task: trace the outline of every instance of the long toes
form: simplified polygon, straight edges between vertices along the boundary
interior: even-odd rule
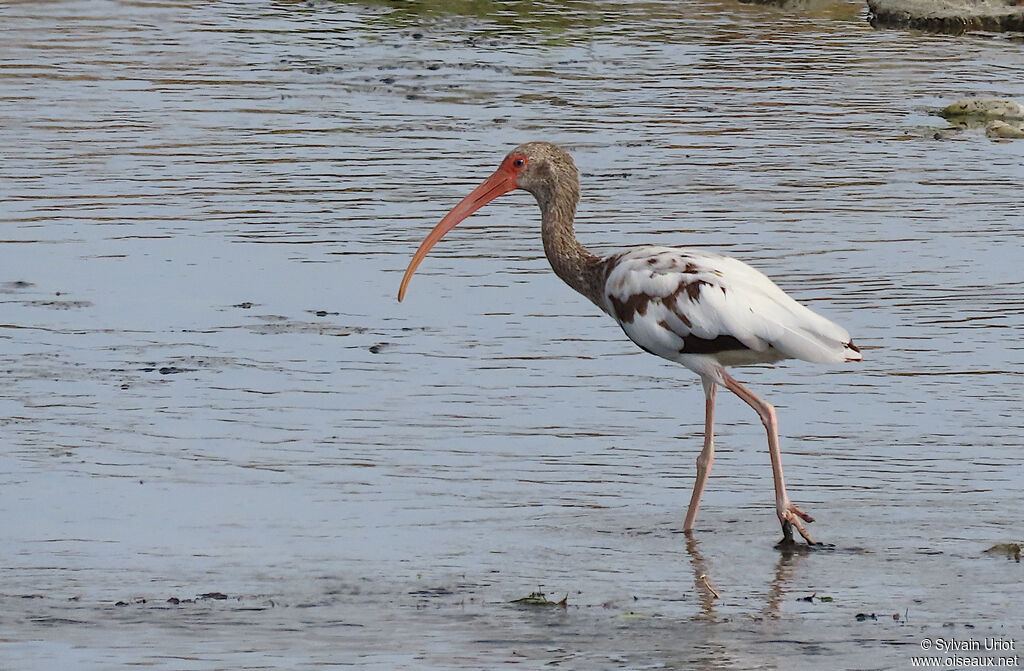
[[[809,515],[790,503],[786,508],[781,516],[784,536],[790,540],[792,537],[792,528],[795,528],[800,535],[805,539],[807,543],[812,545],[817,544],[800,521],[813,522],[813,518]]]
[[[809,545],[816,545],[817,543],[812,537],[806,529],[801,525],[797,525],[797,529],[800,534],[805,540]]]
[[[813,522],[814,518],[794,505],[793,504],[789,504],[788,510],[802,519],[807,522]]]

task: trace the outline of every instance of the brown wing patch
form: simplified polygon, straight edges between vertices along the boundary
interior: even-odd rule
[[[729,335],[721,335],[711,339],[704,339],[693,335],[689,335],[683,338],[684,346],[680,350],[681,353],[692,354],[713,354],[725,351],[734,350],[747,350],[749,348],[736,338]]]
[[[691,321],[680,308],[680,298],[684,294],[691,303],[698,303],[702,285],[713,286],[711,282],[697,277],[702,271],[697,263],[685,257],[679,257],[669,250],[654,253],[645,260],[649,270],[649,278],[654,279],[658,274],[673,275],[678,279],[677,288],[666,296],[652,296],[642,292],[633,294],[624,299],[620,299],[611,292],[624,292],[627,276],[619,277],[615,284],[606,295],[612,306],[615,315],[621,323],[632,323],[638,316],[642,317],[646,314],[650,303],[656,301],[666,305],[688,329],[693,327]],[[605,277],[610,276],[616,264],[623,259],[623,255],[615,255],[604,260],[602,269]],[[667,260],[672,269],[668,272],[663,271],[666,255],[671,256]],[[682,263],[682,269],[677,268]]]
[[[643,293],[639,293],[628,297],[624,302],[613,295],[608,296],[618,320],[623,323],[632,323],[637,315],[642,316],[646,313],[649,302],[654,299],[648,295]]]
[[[702,285],[712,286],[709,282],[699,279],[695,279],[689,281],[681,280],[678,286],[665,300],[667,302],[676,300],[684,291],[691,302],[695,302],[699,301],[700,289]]]

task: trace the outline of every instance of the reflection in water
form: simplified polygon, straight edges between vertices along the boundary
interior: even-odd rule
[[[715,599],[720,598],[718,594],[709,587],[708,569],[706,561],[700,551],[700,543],[692,531],[686,531],[686,550],[690,557],[690,562],[693,569],[694,579],[694,590],[698,597],[701,608],[695,618],[711,621],[715,621],[714,606]]]
[[[767,598],[763,611],[764,617],[779,618],[781,614],[782,604],[784,597],[787,593],[787,586],[791,585],[797,569],[803,562],[809,552],[815,551],[804,545],[798,545],[780,551],[778,560],[775,564],[773,577],[770,583]],[[791,599],[793,591],[788,591]]]
[[[783,599],[788,594],[792,598],[791,584],[797,571],[803,560],[810,552],[820,551],[803,544],[795,544],[791,547],[780,550],[768,588],[765,605],[761,612],[764,617],[778,619],[781,615]],[[722,598],[711,582],[711,570],[700,549],[700,542],[694,532],[684,532],[686,536],[686,550],[689,555],[694,577],[694,592],[698,595],[699,611],[694,618],[699,620],[716,621],[715,604],[717,600]]]

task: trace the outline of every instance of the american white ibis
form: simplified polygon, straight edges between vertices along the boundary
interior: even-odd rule
[[[859,361],[862,357],[846,330],[796,302],[761,272],[738,260],[703,250],[648,246],[635,247],[603,257],[590,253],[574,236],[574,218],[579,196],[578,172],[572,158],[559,147],[545,141],[522,144],[507,155],[495,172],[458,204],[432,230],[412,257],[399,288],[398,301],[403,300],[410,278],[433,246],[451,229],[493,199],[517,188],[533,193],[541,210],[541,234],[546,255],[556,275],[616,320],[628,337],[643,350],[683,365],[701,376],[705,397],[705,431],[703,448],[697,460],[696,478],[683,529],[691,532],[714,456],[713,425],[716,389],[723,384],[757,412],[766,429],[774,479],[776,513],[782,525],[785,543],[793,543],[793,526],[810,543],[815,543],[802,523],[814,520],[790,501],[785,486],[774,407],[737,382],[726,370],[728,366],[768,363],[790,358],[822,363]]]

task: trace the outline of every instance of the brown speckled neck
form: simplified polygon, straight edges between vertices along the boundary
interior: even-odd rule
[[[532,170],[527,183],[520,185],[534,195],[542,213],[542,237],[545,253],[554,272],[571,287],[605,310],[603,292],[608,266],[604,259],[589,252],[575,237],[574,221],[579,195],[578,171],[570,156],[556,146],[545,143],[528,143],[516,149],[513,153],[520,152],[530,157]]]
[[[571,287],[599,306],[603,303],[602,296],[605,277],[605,268],[601,258],[593,254],[580,243],[575,236],[573,221],[576,203],[564,196],[562,201],[556,200],[551,204],[540,203],[542,214],[542,237],[545,253],[554,272]]]

